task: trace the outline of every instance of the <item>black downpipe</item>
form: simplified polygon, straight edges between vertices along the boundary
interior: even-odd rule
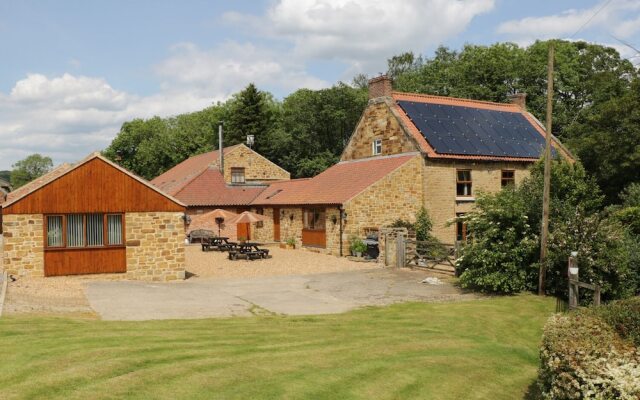
[[[339,213],[339,243],[340,241],[339,247],[340,257],[344,256],[343,255],[343,209],[340,207],[338,207]]]

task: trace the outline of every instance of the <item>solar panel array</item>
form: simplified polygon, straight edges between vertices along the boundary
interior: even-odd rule
[[[536,158],[540,157],[544,150],[545,142],[544,138],[521,113],[483,109],[468,107],[406,101],[398,101],[398,103],[436,152],[441,154]]]

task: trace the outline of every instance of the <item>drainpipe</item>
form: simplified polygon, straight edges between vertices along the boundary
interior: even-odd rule
[[[340,257],[343,257],[343,211],[344,211],[341,206],[338,207],[339,215],[339,251]]]
[[[219,127],[218,133],[219,137],[219,167],[220,171],[224,176],[224,164],[223,143],[223,128],[224,122],[220,120],[218,128]]]

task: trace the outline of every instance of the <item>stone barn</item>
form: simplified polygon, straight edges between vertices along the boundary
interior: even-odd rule
[[[110,273],[124,273],[127,278],[161,281],[184,279],[185,273],[184,248],[184,227],[185,205],[138,177],[96,153],[75,164],[64,164],[42,177],[8,194],[1,208],[4,246],[2,268],[12,276],[46,276]]]

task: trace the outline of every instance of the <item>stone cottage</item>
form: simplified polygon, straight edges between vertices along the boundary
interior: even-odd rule
[[[187,206],[187,215],[191,217],[202,214],[218,208],[237,213],[250,209],[251,202],[271,183],[290,179],[289,173],[250,148],[243,144],[226,147],[222,151],[216,150],[191,157],[152,180],[152,184],[164,192],[176,198]],[[223,226],[223,235],[234,239],[241,236],[246,238],[251,237],[251,226],[244,224],[236,226]]]
[[[185,279],[184,242],[184,205],[137,176],[96,153],[75,164],[63,164],[49,173],[10,193],[1,205],[4,247],[2,268],[10,274],[17,276],[45,276],[108,273],[124,273],[128,278],[161,281]]]

